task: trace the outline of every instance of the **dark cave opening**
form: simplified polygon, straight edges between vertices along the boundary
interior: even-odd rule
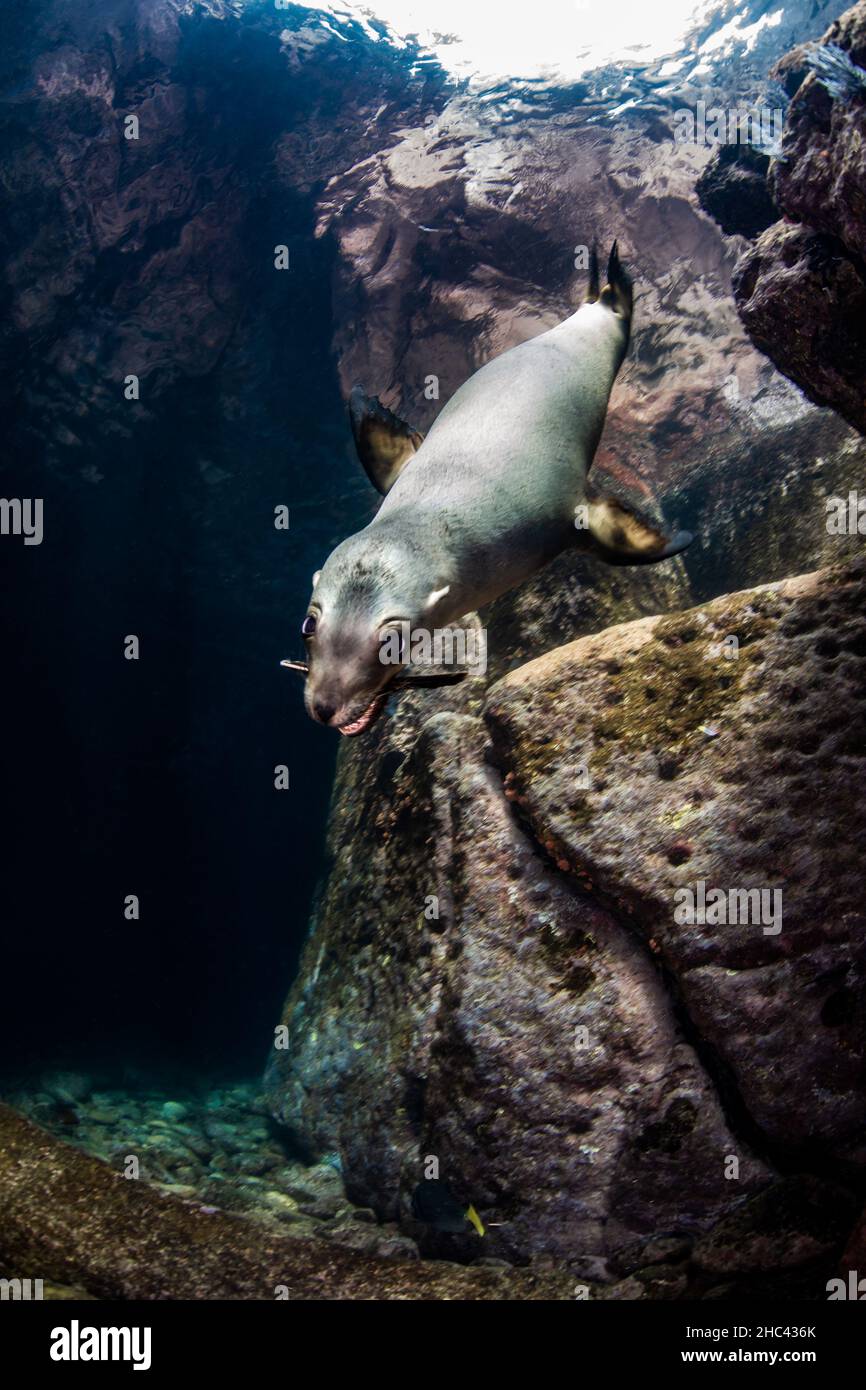
[[[298,193],[274,175],[273,148],[282,132],[310,116],[310,84],[289,85],[274,36],[198,18],[185,25],[175,64],[149,72],[147,91],[180,91],[187,108],[158,132],[159,152],[120,150],[132,163],[118,185],[142,183],[141,195],[130,195],[127,235],[105,249],[87,237],[89,262],[73,296],[58,295],[44,323],[5,322],[2,495],[43,498],[46,535],[38,547],[4,536],[6,641],[10,663],[3,765],[8,810],[4,1019],[18,1069],[52,1063],[240,1073],[258,1072],[300,949],[324,852],[324,829],[335,750],[333,738],[308,723],[297,687],[278,662],[295,650],[312,571],[367,502],[347,453],[348,436],[332,350],[332,242],[313,237],[313,193]],[[36,101],[3,107],[3,133],[20,169],[16,212],[5,233],[5,256],[27,255],[38,227],[33,263],[78,253],[74,224],[52,183],[20,172],[36,148],[63,180],[67,129]],[[124,399],[123,335],[137,319],[144,345],[189,310],[191,339],[215,332],[215,348],[197,360],[195,341],[178,367],[158,352],[140,359],[140,401]],[[175,161],[177,217],[157,216],[142,234],[134,206],[160,195],[159,158]],[[141,98],[141,65],[118,77],[117,104],[131,83]],[[290,275],[273,268],[277,244],[289,246]],[[277,764],[290,767],[290,791],[273,786]],[[82,352],[71,373],[64,357],[70,339]],[[139,637],[139,660],[123,656],[128,635]],[[289,507],[289,530],[273,525],[277,506]],[[124,915],[128,894],[139,899],[138,919]],[[77,128],[83,115],[69,102],[62,110]],[[203,227],[197,246],[183,247],[191,227]]]

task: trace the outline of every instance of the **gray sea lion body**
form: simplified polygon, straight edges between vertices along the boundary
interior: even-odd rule
[[[478,370],[453,396],[385,498],[375,520],[359,535],[367,537],[391,525],[414,537],[414,545],[427,557],[432,590],[451,586],[436,614],[445,623],[481,606],[524,580],[565,548],[581,541],[575,523],[576,508],[586,500],[585,481],[603,426],[608,399],[623,348],[623,325],[599,302],[587,304],[555,328],[508,351]]]
[[[309,714],[349,735],[364,731],[377,715],[396,673],[380,661],[381,631],[396,624],[441,629],[511,589],[571,545],[592,550],[613,563],[650,563],[676,553],[692,540],[687,532],[668,538],[655,524],[613,499],[594,496],[587,477],[603,426],[610,392],[629,342],[632,286],[613,248],[605,288],[599,291],[595,266],[588,301],[558,326],[502,354],[477,371],[444,407],[425,439],[356,387],[350,407],[357,448],[369,476],[386,496],[370,525],[337,546],[316,578],[304,630],[310,662],[305,697]]]

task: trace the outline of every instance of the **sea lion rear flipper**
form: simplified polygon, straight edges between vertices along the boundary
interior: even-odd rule
[[[359,458],[370,480],[382,495],[387,494],[407,461],[413,456],[423,441],[422,434],[397,417],[376,398],[367,397],[360,385],[356,385],[350,394],[349,411],[352,430]]]
[[[691,532],[680,531],[672,535],[664,530],[654,518],[612,497],[592,497],[587,501],[588,529],[592,538],[594,552],[612,565],[645,565],[668,559],[684,550],[694,538]]]
[[[618,243],[615,239],[610,251],[606,275],[606,282],[598,296],[601,302],[619,317],[630,323],[633,305],[633,286],[631,278],[620,260],[618,250]]]

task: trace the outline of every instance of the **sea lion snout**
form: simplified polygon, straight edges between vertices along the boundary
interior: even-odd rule
[[[326,725],[330,723],[336,711],[334,707],[323,701],[319,700],[312,704],[311,709],[314,718],[319,722]]]
[[[305,706],[311,718],[322,725],[338,729],[342,734],[351,735],[363,732],[377,717],[385,703],[386,691],[392,672],[379,661],[375,650],[370,661],[363,663],[353,660],[332,660],[329,655],[319,654],[312,660],[304,694]]]
[[[371,695],[364,695],[335,706],[318,697],[305,700],[306,707],[312,718],[325,726],[335,728],[344,736],[354,736],[367,730],[381,712],[387,697],[387,691],[383,689]]]

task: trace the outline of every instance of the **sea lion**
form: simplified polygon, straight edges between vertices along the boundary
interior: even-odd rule
[[[478,370],[443,408],[426,438],[356,386],[350,395],[350,419],[360,460],[384,499],[372,523],[337,546],[317,576],[302,630],[308,661],[283,663],[306,673],[305,704],[311,717],[349,736],[369,728],[392,691],[417,681],[410,664],[385,664],[380,653],[384,636],[397,630],[443,629],[526,579],[567,547],[586,548],[612,564],[648,564],[681,552],[694,538],[688,532],[666,535],[654,519],[592,489],[587,478],[602,430],[610,392],[629,344],[633,286],[613,244],[602,289],[593,249],[588,294],[580,308],[558,326],[502,354]],[[461,678],[459,673],[423,676],[428,685]]]

